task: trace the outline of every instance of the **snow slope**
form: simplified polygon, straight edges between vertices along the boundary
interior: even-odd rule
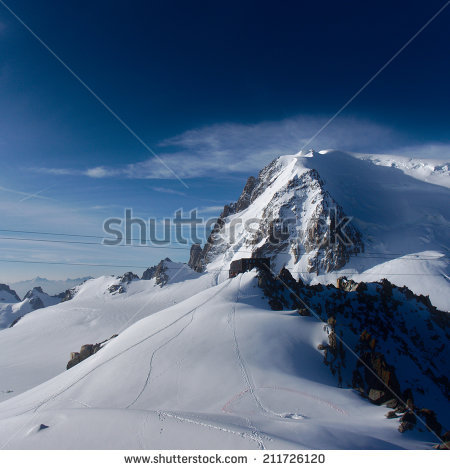
[[[216,238],[204,250],[204,264],[209,272],[222,270],[221,279],[226,278],[229,265],[233,260],[254,255],[271,257],[273,269],[277,272],[284,266],[295,276],[311,283],[333,283],[342,275],[365,281],[374,281],[386,278],[400,286],[406,285],[417,294],[429,295],[434,305],[443,310],[450,310],[449,267],[450,206],[449,172],[445,162],[427,164],[395,157],[366,157],[331,150],[280,157],[262,170],[254,185],[248,182],[238,203],[226,207],[222,216],[223,226],[217,228]],[[330,230],[330,220],[327,216],[331,209],[353,218],[345,230],[351,237],[352,244],[331,249],[324,245],[317,249],[321,236]],[[271,220],[278,227],[287,219],[293,220],[287,238],[277,243],[269,243],[268,227]],[[242,204],[245,198],[251,204]]]
[[[216,283],[214,275],[201,276],[181,263],[171,263],[169,272],[170,282],[162,288],[152,280],[135,280],[128,283],[114,276],[106,276],[87,281],[73,290],[74,299],[48,308],[37,310],[27,314],[12,328],[8,328],[0,331],[0,401],[29,389],[51,378],[65,370],[71,351],[79,351],[83,344],[101,342],[122,331],[128,326],[144,317],[181,301],[193,294],[201,291]]]
[[[392,167],[402,171],[403,173],[419,180],[449,188],[450,188],[450,162],[444,160],[430,159],[425,159],[413,158],[395,155],[377,154],[352,154],[363,160],[368,160],[377,165]],[[328,151],[323,151],[319,153],[324,153]]]
[[[248,273],[201,291],[182,302],[142,319],[122,332],[97,353],[76,366],[37,387],[0,404],[0,445],[7,449],[28,448],[90,449],[107,448],[136,449],[203,449],[348,448],[365,449],[428,448],[433,439],[430,434],[412,432],[401,434],[397,431],[398,421],[384,419],[385,408],[371,405],[351,390],[339,388],[323,363],[323,357],[316,345],[327,340],[324,324],[310,317],[301,317],[292,311],[276,312],[269,309],[257,286],[254,273]],[[86,289],[98,287],[97,282],[108,283],[105,279],[86,283]],[[97,288],[99,306],[105,301]],[[49,316],[58,307],[46,310]],[[107,310],[115,317],[117,311]]]

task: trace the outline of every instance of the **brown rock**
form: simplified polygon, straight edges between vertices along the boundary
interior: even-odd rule
[[[405,432],[407,430],[412,430],[414,427],[417,421],[416,417],[412,411],[407,411],[400,419],[400,423],[401,423],[398,429],[401,433]]]
[[[383,390],[379,390],[371,388],[369,391],[368,397],[371,402],[376,404],[380,404],[385,396],[386,394]]]
[[[397,407],[398,403],[398,401],[394,398],[393,398],[389,400],[385,403],[385,405],[387,408],[391,408],[393,409]]]

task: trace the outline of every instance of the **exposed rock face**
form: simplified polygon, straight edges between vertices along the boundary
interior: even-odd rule
[[[190,260],[189,258],[188,266],[192,269],[200,273],[203,269],[203,260],[202,251],[203,251],[200,244],[195,244],[191,246],[190,253]]]
[[[70,359],[65,369],[69,369],[73,367],[94,354],[100,350],[107,342],[119,335],[115,334],[110,338],[99,343],[93,344],[86,344],[80,347],[80,352],[70,352]]]
[[[140,277],[131,272],[127,272],[121,276],[117,277],[118,283],[112,285],[108,288],[108,292],[112,294],[120,294],[126,292],[126,286],[132,282],[132,281],[140,279],[138,278]]]
[[[22,300],[28,300],[32,310],[35,310],[59,303],[61,300],[60,296],[50,296],[44,292],[42,288],[38,286],[39,287],[35,287],[27,292]]]
[[[450,383],[448,377],[448,358],[450,354],[450,314],[436,310],[426,297],[414,294],[405,287],[398,287],[385,280],[378,282],[358,284],[346,279],[339,279],[338,286],[306,285],[295,280],[287,269],[283,269],[277,278],[266,270],[259,270],[258,283],[267,297],[268,302],[274,310],[297,309],[301,316],[307,313],[304,303],[326,324],[325,329],[328,334],[328,345],[320,344],[318,348],[324,356],[324,361],[340,385],[354,388],[376,405],[382,404],[395,410],[389,417],[400,417],[399,431],[404,432],[418,426],[425,430],[423,422],[414,422],[415,414],[421,416],[427,427],[438,435],[442,433],[441,419],[449,419],[444,409],[450,398]],[[356,353],[358,360],[345,348],[344,343]]]
[[[32,306],[33,310],[38,310],[36,309],[44,308],[44,304],[42,300],[38,297],[33,297],[31,298],[30,299],[30,305]]]
[[[4,289],[0,291],[0,297],[5,300],[5,304],[0,305],[0,329],[13,327],[25,316],[33,311],[58,304],[61,300],[61,297],[57,296],[50,296],[43,291],[41,287],[35,287],[26,293],[22,301],[18,297],[14,291]]]
[[[154,277],[157,266],[147,268],[144,272],[141,278],[143,280],[150,280]]]
[[[252,195],[254,191],[258,181],[254,176],[250,176],[247,181],[245,185],[241,195],[235,205],[234,208],[235,213],[237,213],[249,207],[249,206],[252,201]]]
[[[165,258],[167,259],[161,261],[156,267],[156,269],[154,275],[155,283],[161,287],[162,287],[168,283],[169,277],[167,273],[167,266],[165,262],[168,261],[172,261],[168,258]]]
[[[44,304],[42,300],[37,294],[44,294],[42,288],[38,286],[39,287],[35,287],[27,292],[24,297],[23,300],[28,299],[31,306],[32,306],[33,310],[38,310],[36,309],[44,308]]]
[[[37,292],[42,294],[44,293],[41,287],[37,286],[27,292],[24,297],[23,300],[27,298],[30,298],[34,296],[36,291]]]
[[[172,263],[169,257],[164,259],[160,261],[158,265],[148,268],[143,274],[142,279],[148,280],[155,279],[155,283],[161,287],[167,284],[169,280],[168,270],[169,268],[168,263]],[[192,247],[191,252],[192,254]]]
[[[363,283],[357,283],[351,279],[349,280],[345,277],[341,277],[337,279],[336,283],[336,287],[347,292],[352,292],[357,290],[360,285],[361,284],[360,290],[362,287],[363,289],[362,285]]]
[[[75,295],[78,291],[78,289],[77,287],[73,287],[75,288],[68,289],[64,292],[58,295],[62,300],[60,301],[63,302],[68,301],[73,299]]]
[[[66,290],[66,291],[62,292],[55,297],[61,298],[61,302],[72,300],[79,291],[82,285],[93,278],[87,277],[79,284],[78,285]]]
[[[140,279],[138,278],[140,277],[131,272],[127,272],[119,278],[120,282],[128,284],[134,280]]]
[[[324,183],[316,170],[310,169],[297,174],[294,170],[287,169],[280,160],[276,159],[261,171],[258,178],[249,178],[238,201],[225,206],[214,227],[201,254],[197,245],[191,252],[191,263],[199,272],[207,264],[221,257],[225,260],[232,260],[235,252],[242,248],[246,250],[245,257],[270,257],[273,266],[277,266],[277,258],[285,262],[287,253],[292,265],[299,263],[301,259],[305,259],[308,272],[322,273],[342,268],[349,260],[351,256],[365,251],[361,233],[345,214],[343,209],[324,188]],[[236,230],[232,224],[241,217],[240,213],[250,207],[257,207],[252,213],[252,223],[245,227],[247,214],[243,212],[242,229],[236,239]],[[286,174],[292,171],[291,179],[286,180]],[[262,200],[257,199],[264,194]]]
[[[0,302],[8,302],[15,301],[20,302],[21,300],[15,291],[11,289],[8,285],[4,284],[0,284]]]

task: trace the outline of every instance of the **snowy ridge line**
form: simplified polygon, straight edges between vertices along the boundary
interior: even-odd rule
[[[388,385],[383,382],[383,381],[367,363],[361,359],[358,355],[342,338],[339,334],[335,332],[336,337],[342,344],[379,382],[390,391],[395,398],[407,409],[409,410],[410,408],[404,400]],[[280,281],[291,294],[295,296],[315,318],[322,322],[320,316],[302,299],[277,275],[269,268],[268,268],[274,277]],[[430,428],[422,418],[412,409],[410,411],[413,413],[417,420],[421,422],[425,427],[430,432],[445,446],[444,442],[436,432]]]

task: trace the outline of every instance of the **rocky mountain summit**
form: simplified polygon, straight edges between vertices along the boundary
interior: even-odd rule
[[[294,266],[302,265],[310,273],[330,272],[342,268],[352,256],[365,251],[362,233],[351,221],[342,208],[325,188],[323,180],[315,169],[300,169],[295,166],[295,159],[279,158],[273,161],[260,172],[257,178],[249,177],[238,200],[224,207],[203,249],[198,245],[192,245],[189,266],[200,272],[206,268],[208,264],[220,261],[225,263],[245,254],[248,257],[269,257],[272,261],[272,265],[281,268],[289,259]]]
[[[0,302],[20,302],[21,299],[20,299],[15,290],[12,290],[8,285],[4,284],[0,284]]]
[[[33,288],[26,293],[21,301],[17,294],[6,285],[2,284],[0,288],[0,297],[3,299],[0,304],[0,328],[12,327],[16,325],[23,316],[33,311],[57,304],[62,301],[62,296],[51,296],[44,292],[42,288],[38,286]]]
[[[354,280],[375,281],[385,278],[394,284],[407,285],[415,294],[429,294],[435,306],[450,311],[449,297],[442,294],[448,290],[448,276],[449,260],[445,248],[450,228],[449,191],[443,179],[427,172],[425,182],[422,163],[413,164],[409,161],[388,166],[386,160],[359,156],[337,151],[311,152],[278,157],[260,171],[258,177],[249,177],[237,201],[225,206],[203,247],[197,244],[191,247],[189,266],[198,272],[222,272],[218,278],[224,281],[231,262],[242,258],[255,257],[270,258],[273,271],[278,272],[285,266],[295,278],[308,283],[335,283],[338,277],[349,274]]]

